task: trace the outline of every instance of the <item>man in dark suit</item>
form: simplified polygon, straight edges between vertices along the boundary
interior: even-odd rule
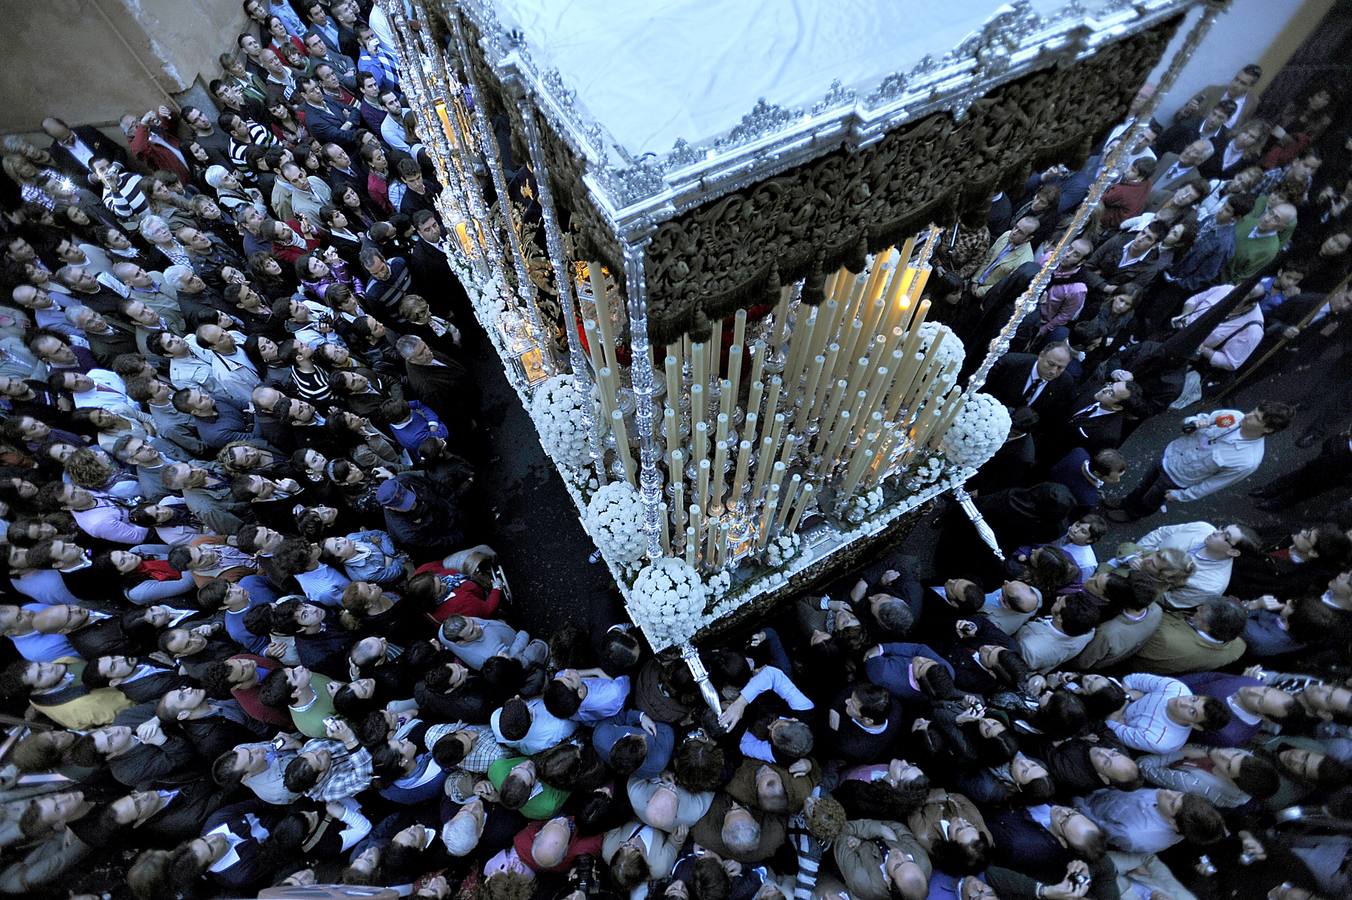
[[[75,178],[83,179],[91,173],[90,163],[93,158],[103,158],[118,162],[125,167],[127,163],[126,150],[92,126],[79,126],[72,128],[59,118],[47,117],[42,122],[42,130],[53,139],[48,151],[56,167]]]
[[[404,362],[409,393],[435,411],[444,422],[460,421],[464,418],[472,418],[477,408],[477,391],[466,368],[446,355],[434,352],[422,339],[414,335],[405,335],[398,340],[396,347]]]
[[[315,77],[306,77],[299,81],[297,93],[304,101],[300,108],[306,128],[313,137],[323,143],[335,143],[350,153],[356,152],[358,142],[357,135],[361,121],[360,110],[355,107],[346,107],[325,97],[322,86]]]
[[[143,658],[120,655],[104,655],[91,660],[82,674],[83,683],[90,688],[113,687],[120,691],[134,703],[138,704],[156,701],[167,692],[183,686],[186,680],[182,675],[150,658]]]
[[[134,791],[111,802],[106,808],[100,823],[111,830],[130,829],[138,836],[158,845],[172,845],[197,836],[202,831],[202,823],[215,813],[227,798],[227,794],[208,779],[199,779],[172,790],[160,791]]]
[[[1068,864],[1078,859],[1088,864],[1091,881],[1087,897],[1096,898],[1118,897],[1114,863],[1107,855],[1106,838],[1101,828],[1085,815],[1068,806],[1048,806],[1048,825],[1038,821],[1026,809],[1016,808],[995,811],[987,814],[984,819],[993,839],[992,861],[1003,866],[1011,866],[1046,883],[1053,883],[1061,878]]]
[[[1040,422],[1036,433],[1041,434],[1061,421],[1069,408],[1075,385],[1073,379],[1064,373],[1071,360],[1071,350],[1064,341],[1047,345],[1039,354],[1012,353],[1004,356],[994,365],[986,381],[985,390],[1006,406],[1011,412],[1026,407],[1037,413]]]
[[[1048,424],[1043,430],[1044,437],[1038,450],[1042,464],[1050,465],[1061,459],[1074,448],[1085,448],[1091,455],[1099,450],[1120,447],[1123,442],[1128,419],[1139,417],[1144,411],[1143,389],[1133,381],[1114,380],[1092,391],[1082,391],[1069,405],[1070,415],[1064,420]]]

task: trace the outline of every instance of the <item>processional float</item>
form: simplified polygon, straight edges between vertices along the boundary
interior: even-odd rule
[[[436,202],[450,228],[445,250],[635,619],[655,649],[677,646],[698,671],[695,634],[741,619],[848,566],[877,544],[902,535],[924,503],[963,484],[1008,435],[1008,413],[979,389],[1120,165],[1111,151],[1087,197],[965,385],[957,380],[968,349],[931,315],[927,291],[935,249],[961,215],[1052,163],[1082,162],[1122,115],[1192,7],[1203,6],[1157,87],[1162,97],[1224,3],[1193,0],[958,0],[944,4],[906,3],[889,18],[886,3],[797,0],[795,16],[768,0],[660,6],[610,0],[562,5],[540,0],[380,0],[396,30],[405,89],[444,186]]]

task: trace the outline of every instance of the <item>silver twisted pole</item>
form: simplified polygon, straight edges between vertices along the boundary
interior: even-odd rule
[[[601,436],[591,404],[593,381],[577,330],[577,317],[572,274],[563,246],[562,238],[550,185],[547,163],[534,113],[527,102],[521,109],[527,146],[535,176],[547,248],[558,289],[564,316],[570,364],[576,383],[588,400],[583,406],[583,416],[588,436],[589,454],[601,485],[607,481],[601,448]]]
[[[1065,250],[1079,235],[1107,189],[1117,179],[1128,148],[1132,145],[1178,77],[1219,14],[1227,4],[1229,0],[1208,0],[1207,6],[1172,59],[1156,90],[1105,159],[1099,173],[1068,226],[1024,293],[1016,301],[1013,315],[990,344],[988,354],[969,380],[964,392],[966,397],[980,390],[995,363],[1006,354],[1020,324],[1036,305],[1037,299],[1046,287],[1059,264]]]
[[[557,371],[552,338],[545,331],[538,304],[537,291],[530,277],[520,234],[513,220],[511,200],[504,166],[493,130],[482,101],[485,95],[475,76],[462,23],[458,15],[447,15],[456,48],[462,63],[464,77],[475,98],[473,122],[477,129],[481,150],[486,160],[498,199],[499,214],[508,239],[519,290],[524,298],[546,371],[553,373]]]
[[[444,187],[439,199],[443,208],[452,204],[468,213],[461,216],[475,232],[472,244],[477,246],[481,237],[484,245],[469,255],[481,277],[486,277],[491,264],[488,260],[500,257],[500,250],[491,231],[479,225],[487,222],[486,205],[468,153],[469,145],[459,127],[458,119],[448,107],[448,118],[455,140],[455,148],[451,147],[432,111],[434,104],[432,97],[438,94],[447,96],[448,87],[436,78],[435,65],[431,74],[423,64],[422,55],[409,37],[411,29],[404,14],[404,5],[393,0],[379,0],[395,26],[396,52],[399,57],[400,80],[406,95],[415,99],[414,107],[422,122],[424,136],[436,149],[438,173]],[[458,186],[458,192],[451,189],[453,185]]]
[[[644,525],[648,543],[648,555],[653,561],[664,556],[661,544],[661,510],[662,478],[657,468],[657,450],[654,436],[653,409],[654,372],[648,335],[647,305],[644,260],[647,238],[639,243],[625,241],[623,248],[628,313],[630,322],[631,378],[636,404],[635,421],[640,447],[640,467],[639,486],[644,508]]]

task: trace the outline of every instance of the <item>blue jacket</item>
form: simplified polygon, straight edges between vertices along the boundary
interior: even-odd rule
[[[928,695],[911,685],[910,664],[917,657],[926,657],[939,663],[952,677],[955,673],[953,667],[928,645],[913,643],[897,642],[881,644],[883,653],[865,661],[865,672],[871,682],[883,687],[902,700],[929,700]]]
[[[593,730],[592,745],[604,763],[609,764],[611,749],[617,741],[630,734],[642,734],[647,744],[647,754],[642,764],[632,775],[638,778],[655,778],[665,770],[674,749],[675,737],[673,729],[665,723],[656,722],[656,735],[650,735],[640,727],[640,713],[635,710],[626,710],[620,714],[598,722]]]

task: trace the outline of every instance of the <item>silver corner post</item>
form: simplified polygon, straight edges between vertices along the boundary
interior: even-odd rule
[[[697,650],[691,642],[687,641],[680,645],[681,656],[692,674],[703,698],[711,709],[715,716],[719,716],[722,711],[717,692],[711,681],[709,674],[699,655]]]
[[[631,377],[636,404],[635,421],[640,447],[640,463],[639,486],[644,508],[644,526],[648,542],[648,557],[655,561],[664,555],[661,543],[661,523],[662,477],[657,468],[657,451],[654,434],[653,409],[654,374],[648,334],[646,279],[644,268],[645,250],[649,239],[645,238],[638,241],[627,240],[623,246],[628,316],[630,321]]]
[[[525,302],[546,371],[552,374],[558,370],[551,337],[545,330],[539,308],[536,288],[530,278],[520,234],[513,220],[511,200],[505,172],[494,131],[485,111],[483,100],[485,95],[475,76],[462,23],[458,14],[447,15],[457,52],[461,59],[464,77],[475,99],[473,120],[478,132],[479,143],[486,160],[498,199],[499,214],[509,242],[520,293]]]
[[[971,376],[964,392],[968,397],[981,389],[995,363],[1006,354],[1018,328],[1024,319],[1035,307],[1041,294],[1047,287],[1066,249],[1078,238],[1105,191],[1118,180],[1119,172],[1127,158],[1127,150],[1135,141],[1163,98],[1170,90],[1219,14],[1230,0],[1207,0],[1206,7],[1170,61],[1169,66],[1153,93],[1103,161],[1098,174],[1069,224],[1023,294],[1016,300],[1014,313],[990,344],[987,356]]]
[[[522,116],[526,141],[534,172],[548,253],[555,278],[564,315],[570,365],[577,384],[589,401],[583,404],[583,414],[588,436],[589,453],[600,484],[606,483],[600,433],[590,400],[594,388],[587,358],[582,348],[577,329],[578,321],[571,269],[563,248],[563,242],[549,180],[549,172],[535,114],[529,103],[522,103]]]
[[[1005,557],[1003,552],[999,546],[997,537],[992,529],[976,506],[970,495],[963,485],[958,485],[954,490],[954,497],[975,528],[978,534],[999,560],[1004,561]]]

